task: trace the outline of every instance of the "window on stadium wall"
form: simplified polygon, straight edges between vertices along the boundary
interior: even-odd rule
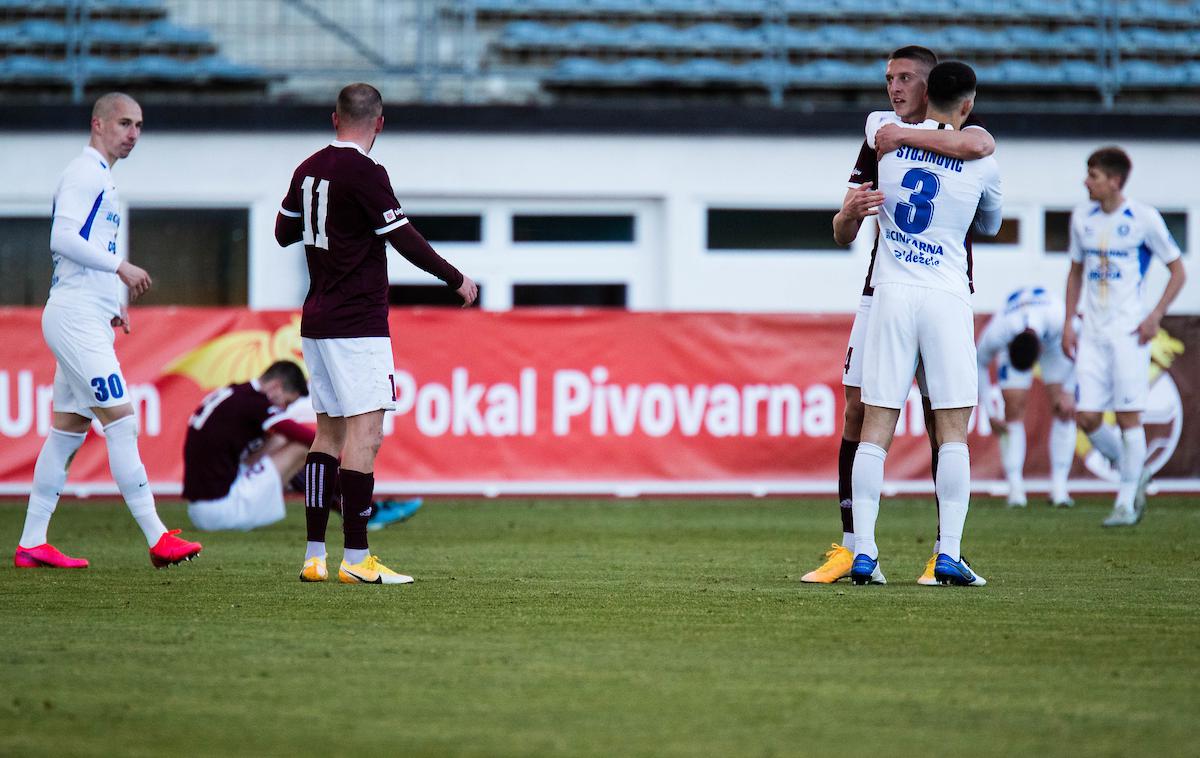
[[[475,214],[423,214],[409,216],[412,224],[430,243],[478,243],[482,241],[482,216]]]
[[[389,286],[389,305],[396,307],[451,307],[458,308],[462,306],[462,301],[457,292],[442,284],[394,284]],[[471,307],[479,308],[482,301],[483,285],[478,283],[479,295]]]
[[[840,247],[833,241],[832,218],[838,210],[792,209],[755,209],[714,207],[707,210],[707,249],[711,251],[731,252],[742,251],[829,252],[848,252],[849,248]]]
[[[1020,241],[1020,220],[1017,218],[1004,218],[1000,228],[995,236],[991,237],[977,236],[973,239],[973,244],[980,245],[1018,245]]]
[[[632,243],[635,239],[635,217],[630,215],[562,214],[514,214],[512,218],[512,241],[518,243]]]
[[[154,281],[152,289],[137,302],[141,305],[246,305],[248,301],[248,254],[247,239],[249,212],[244,208],[163,209],[131,208],[129,212],[129,257],[131,262],[147,270]]]
[[[39,217],[0,217],[0,305],[13,306],[43,306],[48,296],[53,267],[49,246],[51,220],[49,216]]]
[[[517,307],[592,307],[625,308],[627,301],[627,285],[615,283],[575,284],[514,284],[512,292],[512,306]]]
[[[1046,210],[1044,217],[1044,252],[1064,254],[1069,251],[1069,230],[1070,210]],[[1183,211],[1159,209],[1172,236],[1184,254],[1188,254],[1187,213]]]

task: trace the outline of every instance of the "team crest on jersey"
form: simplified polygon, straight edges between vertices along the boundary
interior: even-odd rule
[[[1122,237],[1127,236],[1130,232],[1130,226],[1127,224],[1122,224],[1117,227],[1117,235]]]

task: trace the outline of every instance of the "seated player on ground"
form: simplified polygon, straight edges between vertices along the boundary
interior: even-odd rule
[[[184,498],[189,501],[188,514],[194,525],[201,530],[248,530],[279,521],[285,516],[283,484],[300,470],[315,435],[312,429],[287,417],[283,410],[309,392],[303,370],[293,361],[278,361],[270,366],[257,380],[223,387],[208,394],[189,420],[184,449]]]

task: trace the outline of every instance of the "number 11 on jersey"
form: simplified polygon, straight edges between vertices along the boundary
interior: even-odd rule
[[[304,233],[303,241],[305,245],[310,245],[323,249],[328,249],[329,244],[326,232],[326,221],[328,209],[328,191],[329,181],[325,179],[317,180],[311,176],[305,178],[302,184]],[[313,212],[314,195],[316,199],[316,211],[315,218]]]

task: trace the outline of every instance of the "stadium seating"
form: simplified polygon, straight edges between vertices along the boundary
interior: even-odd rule
[[[671,86],[703,90],[703,96],[730,101],[767,96],[778,105],[789,98],[813,102],[812,92],[827,92],[826,102],[846,103],[877,97],[887,51],[917,42],[976,65],[990,102],[1109,102],[1126,90],[1151,100],[1155,91],[1178,102],[1198,86],[1194,73],[1200,60],[1200,0],[950,0],[701,0],[444,0],[436,5],[439,20],[460,22],[477,37],[454,51],[463,55],[462,70],[482,72],[498,82],[490,90],[537,102],[578,87],[590,96],[662,95]],[[167,0],[87,0],[87,13],[80,14],[80,0],[0,0],[0,80],[19,83],[24,69],[41,81],[65,74],[78,88],[80,76],[130,77],[138,81],[240,82],[263,89],[273,80],[321,68],[325,59],[286,59],[304,54],[285,46],[269,47],[266,54],[240,55],[219,49],[214,31],[226,47],[260,37],[252,23],[236,35],[177,24]],[[355,43],[347,25],[324,42],[334,63],[356,67],[386,45],[365,38]],[[392,7],[390,0],[357,0],[365,15]],[[270,65],[277,72],[233,64],[230,55]],[[320,12],[352,18],[351,4],[332,6]],[[280,10],[262,0],[264,19]],[[452,46],[435,42],[436,58]],[[400,65],[380,75],[404,76]]]
[[[577,83],[593,92],[607,87],[626,93],[643,85],[705,85],[715,92],[722,83],[738,91],[841,87],[875,91],[882,81],[882,56],[891,49],[920,41],[946,55],[975,61],[991,97],[1023,97],[1018,90],[1055,100],[1054,91],[1095,98],[1115,84],[1170,90],[1193,86],[1191,63],[1200,61],[1200,1],[1134,0],[1113,5],[1101,0],[898,0],[885,4],[867,0],[480,0],[475,3],[483,29],[493,29],[490,53],[496,65],[509,71],[524,66],[559,93]],[[1115,47],[1121,55],[1109,57],[1105,51]]]
[[[165,6],[157,0],[92,0],[84,5],[63,0],[0,0],[0,91],[27,92],[35,85],[48,92],[76,90],[88,87],[138,85],[139,94],[153,93],[160,84],[165,92],[184,84],[191,91],[208,88],[218,93],[263,89],[277,77],[257,68],[239,65],[220,55],[209,31],[180,26],[168,20]]]

